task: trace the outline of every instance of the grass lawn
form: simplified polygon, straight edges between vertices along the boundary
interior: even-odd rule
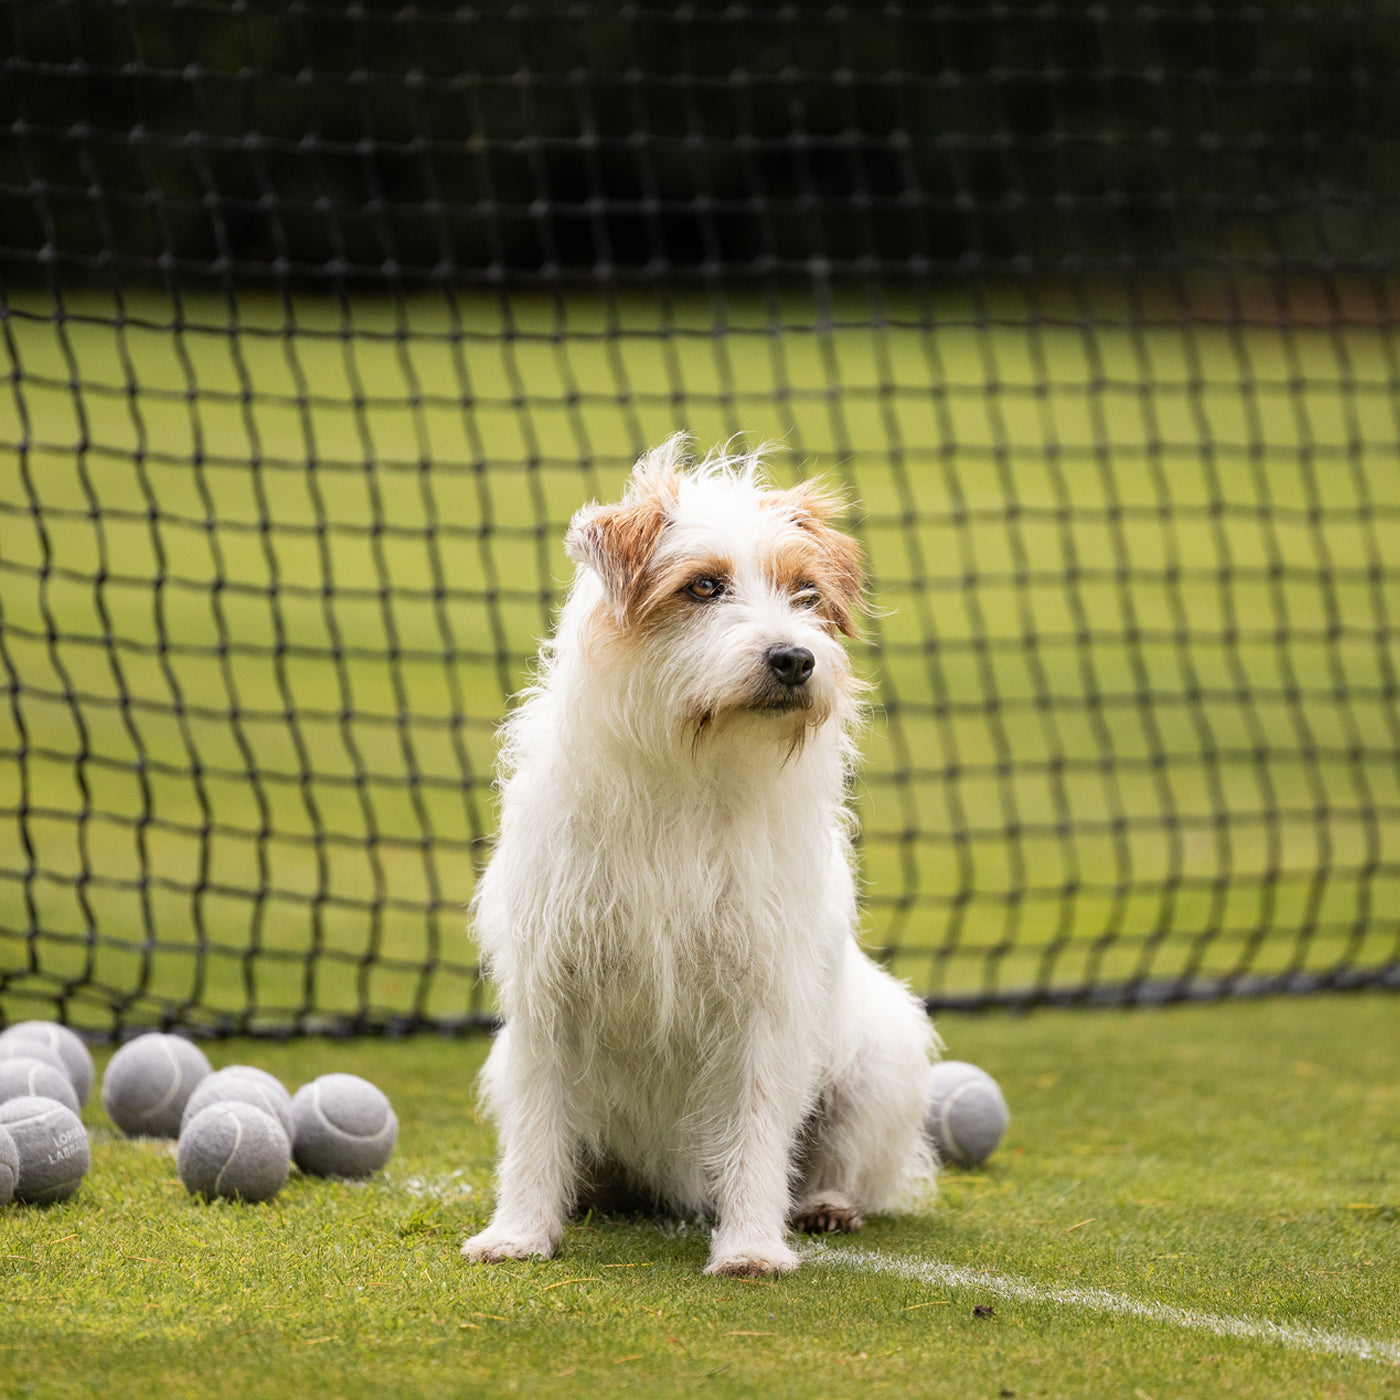
[[[552,1263],[469,1267],[457,1247],[490,1211],[492,1140],[474,1114],[472,1083],[485,1040],[229,1042],[212,1046],[215,1064],[254,1061],[294,1085],[332,1067],[364,1073],[390,1093],[403,1123],[398,1152],[383,1176],[362,1185],[293,1178],[276,1202],[256,1207],[196,1204],[179,1186],[169,1145],[118,1139],[94,1100],[88,1107],[94,1170],[74,1201],[51,1208],[0,1211],[0,1395],[17,1396],[364,1397],[604,1393],[857,1397],[869,1393],[939,1397],[1400,1397],[1400,1076],[1400,1022],[1393,997],[1358,995],[1126,1013],[1058,1012],[941,1021],[950,1054],[984,1064],[1004,1085],[1014,1116],[1006,1141],[981,1171],[948,1173],[936,1204],[830,1246],[960,1269],[951,1285],[813,1261],[789,1279],[751,1284],[702,1278],[707,1230],[678,1223],[579,1221]],[[1251,1334],[1229,1337],[1184,1326],[1177,1315],[1109,1315],[1050,1296],[1066,1288],[1099,1290],[1150,1305],[1251,1320]],[[1264,1324],[1310,1326],[1390,1345],[1388,1362],[1289,1347],[1261,1334]]]

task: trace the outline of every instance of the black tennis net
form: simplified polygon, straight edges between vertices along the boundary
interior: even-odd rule
[[[868,941],[935,1006],[1115,1002],[1400,984],[1400,757],[1395,620],[1400,614],[1400,376],[1394,311],[1400,227],[1400,15],[1371,4],[1019,3],[691,5],[283,3],[237,0],[0,0],[0,953],[0,1015],[60,1015],[96,1030],[170,1023],[213,1032],[453,1028],[489,1015],[463,911],[491,841],[493,730],[527,673],[568,571],[558,542],[574,508],[617,491],[638,452],[682,428],[700,444],[771,440],[778,477],[818,472],[846,488],[879,604],[858,659],[877,696],[858,793]]]

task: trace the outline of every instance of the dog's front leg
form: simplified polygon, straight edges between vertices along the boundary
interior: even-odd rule
[[[786,1221],[790,1206],[789,1159],[797,1116],[793,1107],[796,1097],[777,1072],[779,1062],[771,1043],[767,1054],[753,1056],[746,1091],[727,1135],[726,1149],[716,1172],[715,1189],[717,1216],[706,1274],[753,1277],[792,1272],[800,1258],[785,1242]]]
[[[575,1185],[575,1154],[565,1112],[566,1100],[558,1072],[550,1057],[532,1055],[523,1037],[513,1037],[509,1029],[501,1032],[488,1062],[486,1073],[487,1094],[498,1122],[501,1144],[496,1209],[488,1228],[466,1241],[461,1251],[470,1261],[485,1262],[552,1256],[560,1241]]]

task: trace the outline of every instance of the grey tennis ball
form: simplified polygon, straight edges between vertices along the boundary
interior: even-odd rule
[[[24,1096],[41,1096],[58,1101],[75,1113],[79,1112],[81,1105],[74,1087],[65,1069],[33,1056],[14,1055],[0,1060],[0,1102]]]
[[[68,1074],[81,1105],[86,1102],[94,1080],[94,1069],[91,1056],[84,1041],[71,1029],[55,1022],[25,1021],[10,1027],[0,1034],[0,1060],[12,1053],[33,1054],[32,1046],[39,1045],[59,1059]]]
[[[5,1044],[0,1044],[0,1063],[9,1058],[22,1057],[38,1059],[68,1075],[67,1066],[61,1055],[46,1044],[38,1040],[24,1041],[18,1039]]]
[[[290,1142],[293,1134],[291,1096],[281,1082],[267,1072],[252,1066],[235,1065],[212,1072],[198,1084],[188,1099],[182,1115],[181,1133],[197,1113],[212,1104],[223,1102],[246,1102],[262,1108],[277,1120]]]
[[[12,1136],[6,1128],[0,1126],[0,1208],[6,1205],[12,1200],[19,1173],[19,1158],[18,1149]]]
[[[197,1084],[211,1072],[209,1063],[200,1048],[179,1036],[151,1032],[138,1037],[119,1049],[109,1062],[102,1083],[102,1104],[113,1121],[126,1135],[177,1138],[185,1105]]]
[[[1002,1092],[993,1078],[980,1068],[962,1061],[943,1061],[930,1066],[928,1085],[927,1129],[941,1159],[963,1166],[975,1166],[985,1160],[999,1143],[1009,1122],[1009,1112]]]
[[[291,1155],[290,1142],[277,1120],[262,1108],[243,1101],[227,1101],[210,1104],[192,1117],[182,1128],[177,1149],[177,1170],[189,1193],[205,1197],[258,1202],[274,1197],[288,1179]]]
[[[74,1194],[90,1166],[90,1151],[86,1130],[75,1112],[55,1100],[37,1096],[24,1096],[0,1103],[0,1128],[6,1129],[18,1152],[18,1172],[13,1194],[15,1200],[28,1203],[50,1203],[66,1199]]]
[[[353,1178],[366,1178],[386,1164],[396,1142],[398,1123],[388,1099],[376,1086],[353,1074],[335,1073],[325,1075],[301,1087],[292,1099],[294,1157],[301,1170],[318,1175]]]

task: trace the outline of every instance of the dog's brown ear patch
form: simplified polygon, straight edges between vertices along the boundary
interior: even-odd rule
[[[675,499],[674,479],[660,479],[638,472],[626,497],[620,504],[586,506],[576,514],[565,537],[565,550],[574,561],[592,568],[602,580],[607,599],[620,623],[627,621],[644,592],[656,545],[668,518],[668,507]]]
[[[771,493],[765,501],[789,513],[793,521],[818,549],[818,583],[823,602],[822,609],[845,635],[856,636],[858,616],[864,611],[866,595],[862,548],[856,540],[833,527],[830,522],[844,510],[845,502],[838,493],[818,481],[805,481],[788,490]]]
[[[866,607],[866,591],[862,548],[855,539],[823,523],[815,522],[806,528],[814,535],[824,561],[823,596],[833,621],[846,636],[856,636],[857,620]]]
[[[766,499],[775,507],[789,511],[797,523],[804,526],[811,523],[827,525],[844,511],[846,503],[838,492],[818,480],[805,480],[786,490],[772,492]]]

